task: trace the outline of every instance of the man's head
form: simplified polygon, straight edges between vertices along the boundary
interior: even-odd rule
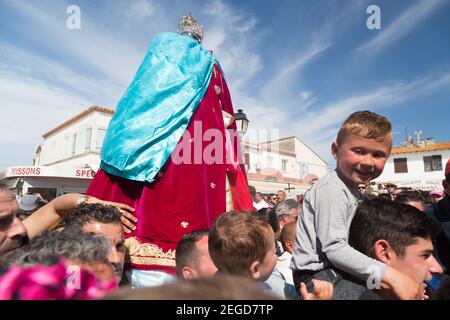
[[[271,274],[276,264],[275,245],[274,232],[263,216],[256,213],[242,212],[236,212],[232,211],[219,216],[214,222],[209,234],[209,250],[211,257],[219,272],[245,276],[255,280],[265,281]]]
[[[396,198],[396,197],[405,192],[409,190],[408,189],[403,187],[396,187],[391,194],[392,199],[395,200]]]
[[[444,196],[444,191],[439,189],[433,189],[429,194],[430,198],[432,203],[436,203],[440,201]]]
[[[393,194],[397,187],[398,186],[393,183],[386,183],[385,186],[388,193],[388,194],[392,195]]]
[[[281,232],[280,239],[281,242],[284,250],[292,254],[293,254],[295,240],[296,234],[296,229],[297,223],[293,221],[288,223],[284,226],[284,227]]]
[[[276,215],[277,216],[280,228],[283,228],[285,224],[286,224],[293,221],[297,221],[298,216],[299,212],[299,208],[298,204],[295,200],[291,201],[287,201],[290,199],[278,203],[278,204],[275,211]]]
[[[280,298],[271,294],[268,290],[261,290],[261,287],[251,279],[245,277],[227,274],[218,274],[213,277],[207,278],[199,278],[188,281],[180,281],[155,287],[137,288],[124,288],[114,292],[105,298],[107,300],[280,300]]]
[[[0,246],[7,239],[15,240],[17,239],[21,239],[27,236],[27,232],[24,226],[21,221],[17,218],[16,214],[19,208],[15,197],[13,193],[4,185],[0,185]],[[0,255],[2,254],[0,251]]]
[[[276,204],[278,200],[278,199],[276,194],[270,193],[268,197],[269,202],[274,203],[272,204]]]
[[[367,187],[368,186],[364,183],[362,184],[358,184],[358,188],[359,192],[363,194],[366,193]]]
[[[412,206],[401,203],[376,198],[365,201],[358,206],[351,224],[349,235],[349,244],[357,250],[388,265],[397,270],[409,276],[419,284],[426,280],[431,280],[433,274],[442,273],[442,268],[433,256],[433,246],[431,240],[437,231],[437,226],[423,212]]]
[[[42,198],[35,194],[28,194],[23,196],[20,200],[19,207],[21,210],[26,212],[30,214],[37,210],[46,204],[47,202],[42,199]]]
[[[209,230],[205,229],[203,230],[194,231],[184,235],[180,242],[178,244],[176,251],[176,263],[177,277],[180,279],[190,280],[202,277],[208,277],[212,276],[216,273],[217,269],[210,257],[208,246],[208,234]]]
[[[343,123],[338,133],[336,141],[332,145],[332,153],[336,161],[336,170],[345,183],[352,187],[356,188],[358,184],[365,184],[376,178],[382,173],[385,163],[389,156],[392,145],[391,123],[388,119],[384,117],[369,111],[359,111],[350,115]]]
[[[264,198],[261,192],[256,192],[254,199],[255,199],[255,202],[261,202],[259,201],[264,200]]]
[[[37,264],[53,264],[61,258],[65,258],[67,265],[76,265],[93,273],[100,279],[110,281],[114,279],[114,273],[111,265],[108,260],[109,242],[103,235],[84,233],[79,229],[73,228],[71,229],[66,229],[60,232],[54,231],[47,231],[33,238],[28,245],[20,249],[23,253],[17,256],[13,263],[27,267]]]
[[[125,240],[121,220],[121,215],[117,208],[110,206],[106,206],[98,204],[81,204],[70,214],[65,217],[63,223],[67,228],[76,227],[80,227],[84,232],[97,234],[95,233],[103,234],[110,242],[110,248],[108,258],[114,269],[117,281],[120,281],[123,271],[126,250],[125,249]]]
[[[423,212],[426,208],[426,201],[422,194],[418,191],[409,190],[403,192],[396,196],[395,201],[413,206]]]
[[[277,193],[277,202],[281,202],[285,200],[286,199],[286,195],[285,191],[281,190],[280,189]]]

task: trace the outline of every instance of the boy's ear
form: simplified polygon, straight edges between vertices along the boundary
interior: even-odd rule
[[[196,278],[197,276],[197,272],[193,269],[187,266],[184,266],[182,270],[183,278],[187,280],[191,280]]]
[[[289,240],[285,242],[285,245],[288,252],[292,253],[294,248],[294,243],[291,241]]]
[[[373,249],[373,252],[375,256],[376,259],[386,264],[387,265],[392,265],[392,260],[395,256],[395,252],[387,241],[382,239],[380,239],[375,242]]]
[[[250,277],[254,280],[258,280],[260,277],[261,276],[260,271],[260,262],[258,261],[254,261],[251,265],[249,269]]]
[[[331,151],[334,158],[335,159],[337,159],[337,155],[338,147],[336,142],[333,142],[331,146]]]

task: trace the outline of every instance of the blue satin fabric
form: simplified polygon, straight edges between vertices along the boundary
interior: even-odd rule
[[[152,182],[155,176],[165,163],[181,138],[187,127],[190,120],[207,89],[211,77],[214,60],[213,56],[196,41],[188,36],[184,36],[174,33],[160,33],[151,42],[147,53],[131,84],[119,102],[109,125],[101,152],[101,168],[111,174],[132,180]]]

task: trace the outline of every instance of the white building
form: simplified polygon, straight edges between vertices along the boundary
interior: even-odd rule
[[[103,107],[93,106],[42,135],[45,141],[37,149],[32,166],[22,167],[10,167],[0,173],[0,180],[4,180],[16,194],[21,195],[30,192],[38,192],[48,199],[69,192],[79,192],[84,193],[100,165],[100,152],[108,125],[114,111]],[[244,156],[249,184],[255,187],[257,191],[265,193],[275,193],[279,190],[285,190],[290,197],[303,193],[310,188],[313,182],[327,173],[327,163],[322,159],[311,149],[294,136],[255,145],[244,143]]]
[[[327,162],[319,156],[299,139],[294,136],[257,144],[244,143],[244,160],[246,167],[249,184],[255,187],[257,191],[265,193],[275,193],[279,190],[285,190],[291,198],[296,195],[303,194],[311,187],[312,183],[327,173]]]
[[[50,199],[62,194],[72,192],[85,192],[93,176],[98,169],[100,161],[99,155],[108,124],[114,111],[103,107],[93,106],[56,127],[43,135],[44,141],[37,149],[32,166],[10,167],[0,172],[0,179],[7,183],[16,194],[20,196],[29,192],[39,192],[45,198]]]
[[[384,170],[381,176],[375,182],[393,182],[399,186],[408,187],[425,190],[431,190],[435,188],[442,188],[442,181],[444,178],[444,172],[445,166],[450,156],[450,142],[446,142],[436,143],[432,140],[426,142],[422,141],[419,145],[412,145],[393,148],[390,157],[386,163]]]

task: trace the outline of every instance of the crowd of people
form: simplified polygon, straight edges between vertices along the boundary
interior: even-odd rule
[[[139,287],[133,283],[133,274],[129,272],[131,247],[126,246],[126,234],[137,228],[133,207],[80,194],[66,194],[46,203],[38,195],[26,195],[18,202],[15,195],[4,185],[0,185],[0,299],[290,299],[295,300],[424,299],[449,299],[450,241],[448,223],[450,216],[450,159],[446,166],[443,179],[443,192],[411,190],[391,184],[382,186],[369,183],[381,174],[392,145],[390,123],[385,117],[366,111],[351,114],[342,125],[332,149],[336,160],[336,168],[320,179],[299,201],[287,198],[284,191],[267,195],[257,192],[253,196],[253,211],[226,211],[213,221],[210,228],[186,232],[178,243],[175,255],[176,275],[163,279],[139,281]]]
[[[393,184],[377,185],[372,182],[381,175],[392,148],[392,127],[387,118],[369,111],[355,111],[343,123],[331,148],[337,167],[321,178],[301,198],[289,199],[283,190],[267,195],[250,190],[240,155],[234,109],[222,69],[215,56],[201,46],[203,27],[190,15],[181,18],[178,33],[162,33],[155,36],[135,77],[118,104],[105,136],[100,158],[100,167],[85,194],[69,193],[47,202],[37,194],[24,195],[19,201],[6,185],[0,185],[0,299],[288,299],[292,300],[427,299],[448,299],[450,295],[448,275],[450,264],[450,161],[446,164],[441,190],[426,192],[410,190]]]

